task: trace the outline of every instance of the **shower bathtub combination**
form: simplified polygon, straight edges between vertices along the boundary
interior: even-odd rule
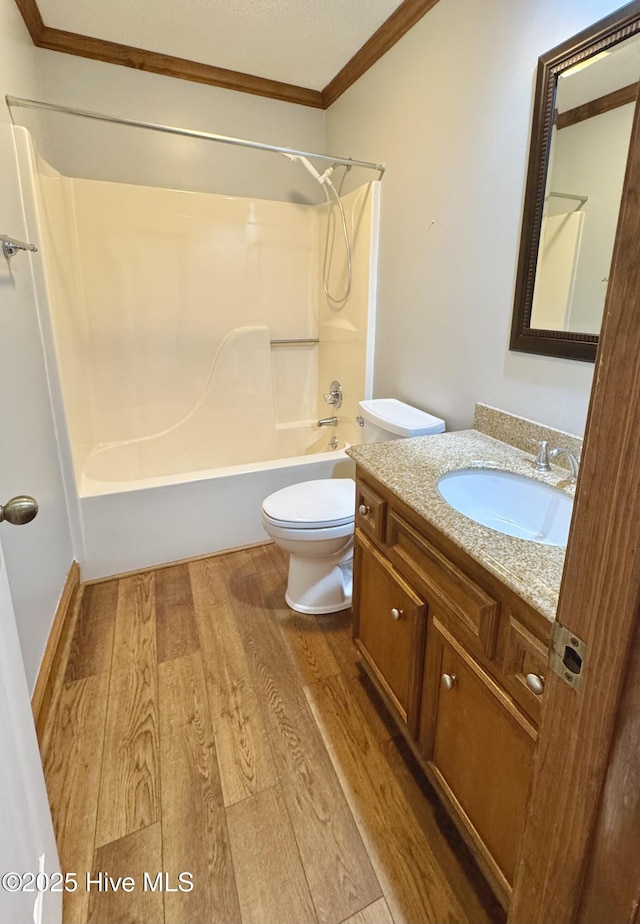
[[[67,495],[71,499],[83,578],[88,580],[267,541],[260,519],[262,499],[284,486],[311,479],[353,476],[352,465],[343,448],[359,440],[358,401],[370,396],[380,182],[372,181],[341,197],[340,208],[286,201],[259,199],[64,176],[43,160],[25,128],[14,128],[29,235],[40,244],[33,266]],[[339,412],[327,407],[323,395],[337,378],[345,396]],[[338,425],[318,428],[318,418],[336,415]],[[330,233],[335,236],[328,274],[325,253]],[[346,300],[327,297],[328,289],[348,293]],[[343,231],[350,245],[350,256],[340,247]]]

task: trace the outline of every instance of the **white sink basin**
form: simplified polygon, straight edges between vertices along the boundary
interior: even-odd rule
[[[533,479],[513,473],[484,469],[464,469],[449,473],[441,477],[438,483],[439,493],[450,506],[472,520],[499,532],[537,543],[556,546],[566,546],[573,505],[572,498],[563,492]]]

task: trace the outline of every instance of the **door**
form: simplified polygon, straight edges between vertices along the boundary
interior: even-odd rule
[[[60,869],[49,806],[38,748],[2,549],[0,544],[0,884],[0,920],[5,924],[57,924],[62,920]]]

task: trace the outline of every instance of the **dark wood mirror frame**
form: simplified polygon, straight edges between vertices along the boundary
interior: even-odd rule
[[[552,130],[557,79],[560,73],[591,56],[640,32],[640,0],[635,0],[540,57],[538,64],[534,102],[529,160],[525,196],[510,345],[511,350],[594,362],[599,335],[531,328],[530,324]]]

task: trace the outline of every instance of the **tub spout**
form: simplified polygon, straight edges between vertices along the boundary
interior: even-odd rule
[[[331,426],[332,427],[338,427],[338,418],[334,416],[335,417],[330,417],[318,420],[317,425],[318,428]]]

